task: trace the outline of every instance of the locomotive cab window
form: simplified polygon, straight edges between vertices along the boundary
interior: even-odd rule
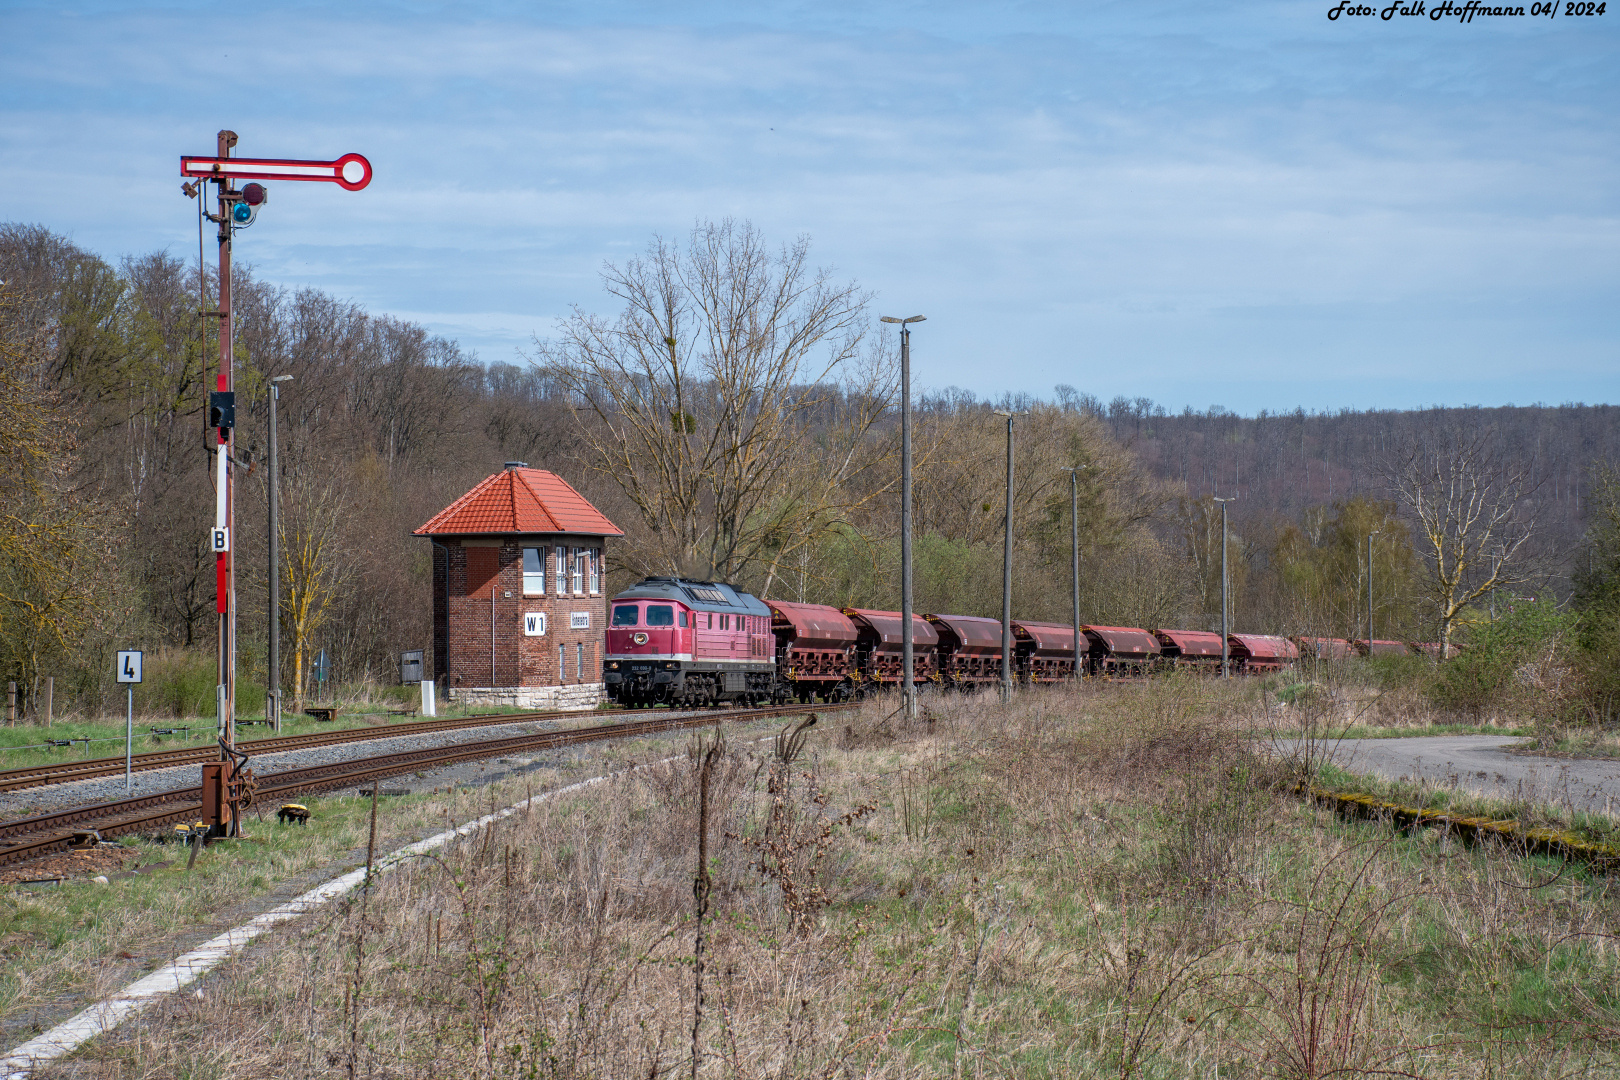
[[[638,624],[638,607],[633,604],[621,604],[614,607],[612,626],[633,626]]]
[[[649,604],[647,610],[647,626],[674,626],[674,610],[671,605]]]

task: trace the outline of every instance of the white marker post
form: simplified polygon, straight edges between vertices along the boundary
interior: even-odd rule
[[[126,754],[126,795],[132,790],[133,703],[133,685],[142,683],[142,671],[143,655],[142,651],[119,651],[117,655],[116,682],[126,684],[127,698]]]

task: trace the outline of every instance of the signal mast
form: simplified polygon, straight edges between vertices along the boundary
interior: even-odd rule
[[[268,189],[256,181],[237,189],[236,180],[330,181],[350,191],[364,189],[372,179],[372,166],[362,155],[348,154],[332,161],[293,159],[251,159],[231,157],[239,137],[231,130],[218,131],[216,156],[181,155],[182,189],[191,198],[203,197],[206,182],[216,186],[217,214],[201,206],[201,213],[218,226],[218,308],[199,314],[219,319],[219,365],[215,389],[210,393],[208,425],[214,441],[215,522],[208,539],[216,560],[216,611],[218,622],[217,738],[222,760],[203,766],[205,816],[210,836],[236,835],[242,802],[251,797],[253,780],[246,757],[235,750],[236,634],[237,603],[233,544],[236,470],[242,466],[235,456],[234,332],[231,291],[231,251],[234,232],[252,225],[268,199]],[[270,597],[272,611],[280,598]]]

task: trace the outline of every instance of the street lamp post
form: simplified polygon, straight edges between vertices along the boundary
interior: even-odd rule
[[[1077,506],[1078,473],[1083,467],[1067,467],[1059,470],[1069,472],[1071,479],[1071,547],[1072,569],[1072,630],[1074,665],[1071,676],[1077,680],[1080,676],[1079,583],[1079,562]]]
[[[913,620],[912,527],[911,523],[912,493],[911,404],[909,346],[910,324],[927,320],[924,315],[903,318],[883,316],[880,321],[899,325],[901,342],[902,495],[901,500],[902,698],[906,719],[915,720],[917,713],[914,674]]]
[[[1222,642],[1221,663],[1222,679],[1229,679],[1230,675],[1229,665],[1228,574],[1227,503],[1235,500],[1236,496],[1225,498],[1212,497],[1221,505],[1221,540],[1222,544],[1221,557],[1221,635]]]
[[[1010,616],[1011,611],[1012,554],[1011,550],[1012,538],[1011,505],[1014,475],[1014,417],[1022,413],[997,410],[995,414],[1006,417],[1007,423],[1007,474],[1004,519],[1004,570],[1002,614],[1002,653],[1001,696],[1004,704],[1010,703],[1012,695],[1011,640]]]
[[[270,383],[268,455],[269,487],[268,510],[268,623],[269,645],[268,668],[268,703],[272,711],[273,730],[279,733],[281,729],[281,707],[279,625],[279,484],[277,407],[280,384],[293,380],[292,374],[271,377]]]
[[[1368,642],[1368,656],[1372,656],[1372,643],[1374,639],[1373,554],[1373,537],[1378,534],[1376,529],[1368,534],[1367,559]]]

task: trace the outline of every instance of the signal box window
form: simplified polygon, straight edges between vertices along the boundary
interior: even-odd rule
[[[555,583],[554,592],[558,595],[564,595],[567,591],[568,556],[567,555],[568,549],[562,546],[558,546],[554,548],[555,554]]]
[[[612,621],[612,626],[633,626],[638,624],[638,609],[636,605],[629,604],[615,606]]]
[[[650,604],[647,609],[647,626],[674,626],[674,608],[670,605]]]
[[[600,593],[601,561],[601,548],[593,548],[588,550],[589,560],[589,594],[596,595]]]
[[[582,548],[573,548],[574,553],[572,569],[572,590],[575,595],[583,594],[585,590],[585,575],[586,549]]]
[[[526,547],[522,549],[523,567],[523,594],[528,595],[543,595],[545,591],[545,565],[543,548]]]

